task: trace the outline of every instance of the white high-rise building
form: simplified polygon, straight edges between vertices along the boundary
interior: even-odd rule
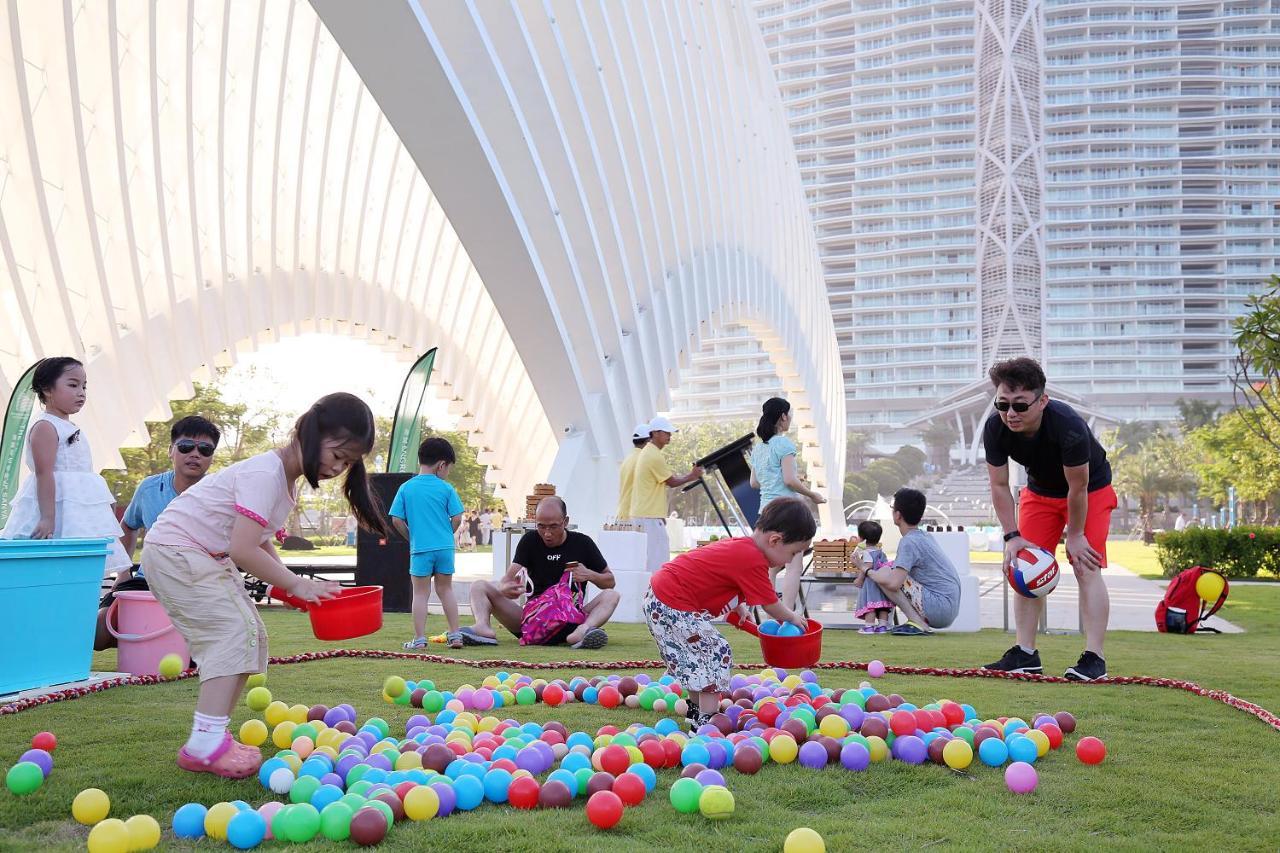
[[[783,96],[816,230],[843,362],[850,427],[873,431],[885,442],[911,439],[925,420],[946,415],[971,439],[986,405],[985,370],[992,360],[1024,352],[1044,359],[1053,386],[1095,415],[1114,420],[1173,418],[1179,396],[1229,400],[1232,319],[1274,271],[1280,212],[1280,0],[1089,2],[1085,0],[758,0],[755,9]]]

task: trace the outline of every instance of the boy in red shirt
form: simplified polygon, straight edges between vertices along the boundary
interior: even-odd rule
[[[760,606],[773,618],[807,628],[807,621],[780,602],[770,580],[770,569],[786,565],[793,557],[807,549],[817,529],[810,508],[799,498],[778,498],[764,508],[751,536],[722,540],[675,557],[654,574],[642,602],[646,620],[670,674],[689,690],[690,712],[695,730],[720,709],[720,692],[728,687],[733,656],[728,642],[710,621],[727,615],[735,598],[739,615],[749,619],[749,606]]]

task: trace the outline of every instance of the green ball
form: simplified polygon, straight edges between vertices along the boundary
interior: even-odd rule
[[[693,814],[698,812],[700,798],[703,792],[703,786],[694,779],[690,778],[681,778],[672,785],[669,794],[671,803],[676,810],[683,814]]]
[[[267,678],[266,673],[256,673],[250,675],[247,680],[246,684],[248,688],[252,688],[266,685]]]
[[[373,783],[359,778],[365,774],[361,772],[353,783],[349,780],[347,790],[349,794],[354,794],[362,796],[372,787]],[[358,765],[350,771],[353,773],[363,768],[366,774],[370,768],[366,765]]]
[[[758,747],[761,753],[762,761],[767,763],[769,760],[769,746],[767,741],[762,738],[754,735],[750,740],[750,742]]]
[[[290,819],[289,816],[296,806],[290,804],[282,806],[273,816],[271,822],[271,831],[274,838],[281,840],[288,840],[288,828]]]
[[[19,762],[11,767],[7,773],[5,781],[9,790],[16,795],[23,796],[30,794],[39,789],[45,780],[41,767],[33,762]]]
[[[520,688],[516,693],[516,702],[520,705],[532,705],[536,700],[536,691],[531,687],[527,685]]]
[[[367,799],[358,792],[349,792],[337,801],[346,805],[350,808],[352,815],[367,803]]]
[[[372,717],[366,723],[366,725],[370,725],[376,728],[380,733],[380,738],[386,738],[389,731],[389,724],[384,720],[377,717]]]
[[[843,741],[844,744],[857,743],[870,751],[870,744],[867,738],[860,734],[855,732],[848,735]]]
[[[287,838],[291,841],[298,843],[304,843],[313,839],[320,830],[321,819],[320,814],[310,803],[295,804],[292,809],[286,825]]]
[[[654,688],[647,688],[640,694],[639,699],[641,708],[645,710],[652,710],[654,704],[657,699],[661,698],[661,692]]]
[[[386,803],[381,800],[373,799],[366,802],[366,807],[372,807],[378,810],[386,819],[388,831],[394,823],[395,815],[391,807]]]
[[[433,689],[427,692],[423,698],[423,710],[430,714],[435,714],[443,709],[445,703],[442,693]]]
[[[853,704],[860,708],[865,710],[866,698],[859,691],[849,690],[842,697],[841,706],[848,704]]]
[[[578,783],[578,792],[585,794],[589,780],[596,771],[591,767],[584,767],[576,771],[574,775]]]
[[[435,685],[432,679],[424,679],[417,682],[417,688],[422,689],[429,691],[435,690]]]
[[[955,728],[954,732],[956,736],[964,740],[972,747],[974,739],[974,731],[968,727],[963,726]]]
[[[406,691],[393,698],[393,704],[400,706],[409,706],[411,703],[412,694]]]
[[[318,734],[317,728],[309,723],[305,723],[296,726],[292,731],[290,735],[291,742],[303,736],[310,738],[314,744]]]
[[[392,675],[388,677],[384,682],[383,689],[384,693],[394,699],[406,693],[407,687],[405,679],[401,677]]]
[[[246,704],[249,709],[256,712],[260,712],[266,709],[273,699],[271,692],[265,686],[255,686],[249,690],[246,696]]]
[[[289,792],[290,801],[295,804],[309,803],[313,796],[322,784],[318,778],[311,776],[301,776],[296,779]]]
[[[630,734],[625,732],[622,732],[612,736],[612,744],[625,747],[630,746],[638,746],[635,737]]]
[[[342,841],[348,839],[350,832],[350,823],[354,813],[353,808],[341,800],[328,804],[320,814],[320,830],[324,837],[332,841]]]

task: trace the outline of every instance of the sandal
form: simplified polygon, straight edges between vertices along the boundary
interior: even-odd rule
[[[868,635],[877,633],[877,626],[872,624],[868,624],[859,629],[858,633],[861,634]]]
[[[407,650],[417,650],[427,648],[428,644],[428,640],[424,637],[418,637],[411,641],[404,643],[403,648]]]
[[[463,635],[461,631],[447,632],[447,640],[449,648],[454,649],[462,649],[464,645]]]
[[[237,743],[229,730],[219,745],[210,756],[202,759],[188,753],[185,746],[178,753],[177,764],[181,769],[198,773],[207,772],[227,779],[242,779],[255,775],[262,763],[261,751]]]

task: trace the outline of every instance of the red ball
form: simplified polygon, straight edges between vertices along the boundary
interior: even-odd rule
[[[624,804],[630,806],[637,805],[644,800],[647,790],[644,780],[632,773],[624,773],[615,779],[611,789],[613,793],[617,794]]]
[[[502,769],[512,773],[519,769],[516,763],[509,759],[504,758],[494,761],[491,765],[491,769]]]
[[[927,752],[929,760],[936,764],[940,765],[945,764],[943,753],[947,742],[939,736],[929,743]]]
[[[610,724],[603,725],[596,732],[597,736],[602,735],[606,735],[611,736],[619,733],[619,729],[615,726]]]
[[[378,844],[385,838],[388,828],[387,822],[383,814],[377,808],[365,807],[358,810],[352,818],[350,824],[350,838],[360,846],[372,846]]]
[[[761,769],[763,762],[761,754],[759,750],[751,747],[735,748],[733,759],[734,768],[739,772],[748,775],[753,775]]]
[[[942,703],[941,710],[946,726],[953,726],[964,722],[964,713],[963,709],[959,704],[952,702]]]
[[[57,743],[57,737],[51,732],[43,731],[33,736],[31,743],[33,749],[40,749],[51,753],[56,749]]]
[[[772,726],[780,714],[782,710],[776,702],[765,702],[757,712],[757,718],[767,726]]]
[[[911,712],[905,711],[897,711],[892,714],[890,718],[890,728],[895,735],[901,736],[913,734],[917,727],[917,721],[915,717]]]
[[[600,758],[600,766],[605,771],[616,776],[625,772],[631,763],[628,751],[620,745],[609,745],[603,749]]]
[[[1073,733],[1076,727],[1076,721],[1074,717],[1071,713],[1064,711],[1060,711],[1053,715],[1058,725],[1064,734],[1069,734]]]
[[[512,781],[508,789],[508,800],[512,806],[518,809],[534,809],[539,803],[541,792],[541,787],[536,779],[523,776]]]
[[[595,772],[589,779],[586,788],[586,793],[589,797],[600,791],[607,791],[611,790],[615,781],[615,776],[609,772]]]
[[[665,760],[664,766],[668,768],[678,766],[680,762],[682,750],[680,744],[673,740],[665,739],[661,742]]]
[[[598,693],[598,703],[603,707],[609,709],[615,708],[622,700],[621,693],[615,688],[610,685],[600,689]]]
[[[1049,739],[1050,748],[1056,750],[1063,744],[1063,732],[1055,723],[1044,723],[1039,728]]]
[[[565,691],[559,685],[553,684],[549,684],[543,689],[542,699],[544,703],[550,706],[558,706],[564,701],[565,695]]]
[[[662,768],[665,763],[665,754],[660,741],[654,740],[647,740],[640,743],[638,747],[644,759],[644,763],[656,770]]]
[[[402,802],[409,791],[418,786],[418,783],[411,781],[406,781],[394,786],[393,789]]]
[[[1077,756],[1081,762],[1090,765],[1100,764],[1106,756],[1106,748],[1103,742],[1097,738],[1092,736],[1080,739],[1076,746]]]
[[[566,784],[558,780],[550,780],[541,786],[538,802],[542,808],[565,808],[571,804],[573,797]]]
[[[588,820],[599,829],[610,829],[619,822],[623,814],[623,802],[619,796],[611,791],[607,790],[597,792],[591,795],[587,803],[586,810]]]

